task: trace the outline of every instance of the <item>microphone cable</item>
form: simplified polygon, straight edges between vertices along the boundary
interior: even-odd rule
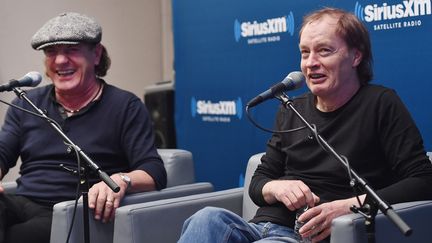
[[[29,110],[23,108],[14,104],[10,103],[0,99],[0,102],[7,105],[15,108],[22,111],[27,113],[38,117],[43,119],[47,119],[51,122],[55,124],[60,130],[61,128],[61,127],[56,121],[51,118],[47,117],[47,118],[35,112],[33,112]]]
[[[245,109],[248,120],[256,127],[266,132],[273,133],[281,134],[295,132],[305,129],[308,126],[304,126],[296,128],[285,130],[281,130],[281,131],[269,129],[262,126],[255,121],[250,114],[249,111],[250,108],[249,105],[246,105]],[[354,195],[359,205],[361,206],[363,205],[359,197],[359,192],[356,186],[351,184],[355,184],[355,180],[352,175],[351,171],[351,167],[348,158],[343,155],[341,156],[347,168],[347,172]],[[328,150],[320,140],[318,130],[315,124],[311,124],[311,129],[313,137],[317,142],[320,147],[326,152],[330,152]]]
[[[72,216],[71,223],[68,230],[68,234],[66,239],[66,243],[69,243],[70,238],[72,231],[76,215],[78,205],[79,197],[80,199],[81,175],[81,171],[80,173],[81,167],[81,162],[80,158],[79,153],[75,147],[69,144],[65,143],[67,145],[75,152],[75,155],[77,159],[77,165],[78,181],[75,196],[76,194],[75,199],[74,206]],[[60,165],[61,167],[63,166],[61,165]]]
[[[294,132],[302,130],[306,128],[306,126],[304,126],[297,128],[285,130],[281,130],[281,131],[269,129],[262,126],[255,121],[252,117],[249,112],[249,107],[247,104],[245,109],[248,120],[255,126],[260,129],[266,132],[273,133],[279,133],[281,134]]]
[[[79,193],[80,189],[80,174],[78,171],[78,177],[75,200],[73,212],[71,221],[71,225],[69,226],[68,233],[66,241],[66,243],[68,243],[70,238],[75,219],[78,203],[80,197]],[[5,101],[1,99],[0,98],[0,103],[2,103],[22,111],[29,114],[43,119],[48,120],[54,124],[61,130],[62,130],[61,126],[58,123],[58,122],[53,119],[49,117],[45,117],[37,113],[23,108],[14,104]],[[81,168],[80,156],[79,155],[77,149],[73,146],[63,141],[63,143],[74,151],[76,155],[77,160],[78,170]],[[61,164],[59,165],[64,169],[67,169]]]

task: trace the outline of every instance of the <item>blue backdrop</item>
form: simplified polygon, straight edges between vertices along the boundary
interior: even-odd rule
[[[355,13],[365,24],[370,31],[373,49],[375,77],[372,81],[395,89],[407,106],[414,118],[423,136],[427,150],[432,151],[432,114],[430,106],[432,102],[432,78],[430,74],[432,47],[432,27],[431,0],[381,1],[340,1],[306,0],[298,1],[272,0],[173,0],[173,11],[176,103],[175,112],[178,147],[192,151],[195,160],[197,181],[211,181],[218,190],[241,185],[243,173],[248,159],[252,154],[264,151],[266,142],[271,135],[254,127],[248,120],[244,112],[244,106],[249,100],[275,83],[279,82],[291,71],[299,70],[300,56],[298,48],[298,31],[303,16],[316,9],[326,6],[342,8]],[[272,128],[278,101],[269,101],[251,110],[253,117],[263,126]],[[306,92],[306,88],[288,94],[293,96]]]

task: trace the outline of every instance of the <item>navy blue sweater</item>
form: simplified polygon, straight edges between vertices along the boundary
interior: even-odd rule
[[[38,108],[47,112],[47,116],[57,121],[60,125],[64,133],[104,171],[110,175],[119,172],[126,172],[138,169],[146,171],[155,181],[157,190],[166,187],[166,173],[163,163],[154,146],[154,136],[151,123],[146,108],[139,98],[133,94],[110,85],[105,84],[102,96],[85,111],[72,117],[62,118],[58,105],[53,97],[53,85],[49,85],[28,91],[27,96]],[[20,170],[21,177],[17,179],[18,186],[16,194],[26,196],[36,201],[51,204],[75,198],[75,194],[78,178],[60,167],[60,164],[77,169],[77,160],[74,152],[68,153],[67,148],[59,134],[43,119],[34,116],[17,109],[10,107],[7,112],[4,124],[0,132],[0,165],[3,175],[7,173],[10,168],[16,165],[17,160],[20,155],[22,163]],[[24,100],[15,99],[13,103],[28,110],[33,110]],[[91,172],[90,185],[100,181],[98,177]],[[82,158],[80,163],[86,163]]]

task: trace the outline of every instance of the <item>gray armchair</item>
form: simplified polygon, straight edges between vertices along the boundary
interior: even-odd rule
[[[162,200],[125,206],[117,209],[116,214],[114,238],[114,242],[119,243],[136,243],[141,242],[164,243],[176,242],[178,240],[182,227],[184,221],[195,212],[206,206],[212,206],[225,208],[243,216],[247,220],[251,219],[255,214],[257,207],[251,200],[247,191],[242,187],[226,190],[189,196],[173,199]],[[260,161],[263,153],[252,156],[249,160],[245,177],[245,188],[249,187],[251,177]]]
[[[207,182],[195,183],[194,166],[192,155],[189,151],[178,149],[157,149],[164,163],[165,168],[167,172],[167,188],[157,191],[129,194],[122,200],[121,205],[126,205],[164,199],[184,196],[193,194],[210,192],[214,190],[212,184]],[[59,203],[54,206],[53,216],[53,220],[51,228],[51,243],[62,243],[66,242],[67,235],[71,224],[75,201],[72,200]],[[104,223],[94,220],[90,214],[90,241],[93,243],[102,243],[113,242],[113,236],[114,222]],[[83,215],[83,210],[82,203],[78,203],[74,224],[70,239],[70,243],[84,242]],[[8,182],[3,185],[5,189],[8,193],[13,193],[16,187],[16,182]]]
[[[189,151],[178,149],[157,149],[164,163],[165,168],[167,172],[167,188],[157,191],[129,194],[122,200],[121,205],[128,205],[136,203],[140,203],[163,199],[178,197],[194,194],[210,192],[214,190],[212,184],[207,182],[195,183],[194,166],[192,155]],[[54,205],[52,228],[51,226],[51,243],[62,243],[66,241],[67,236],[71,223],[75,201],[66,201]],[[104,223],[97,221],[90,215],[90,242],[95,243],[102,243],[113,242],[113,236],[114,222]],[[83,210],[82,203],[79,203],[77,209],[74,225],[69,242],[84,242],[83,215]]]
[[[222,207],[240,215],[247,220],[251,219],[255,214],[257,207],[251,200],[247,191],[242,188],[235,188],[226,190],[164,200],[154,201],[147,203],[142,203],[121,207],[116,212],[116,217],[114,229],[114,242],[119,243],[136,243],[141,242],[164,243],[176,242],[180,235],[182,227],[184,221],[195,212],[207,206]],[[414,232],[411,237],[407,241],[387,219],[382,214],[378,214],[376,221],[377,243],[384,242],[424,242],[426,239],[430,241],[429,233],[427,235],[428,225],[426,220],[432,215],[432,201],[425,201],[423,202],[415,202],[393,205],[396,212],[412,227]],[[364,221],[357,213],[340,217],[335,219],[332,224],[332,232],[331,243],[357,243],[364,242],[365,236]],[[245,188],[249,187],[251,177],[257,166],[260,162],[263,152],[252,156],[249,160],[245,177]]]

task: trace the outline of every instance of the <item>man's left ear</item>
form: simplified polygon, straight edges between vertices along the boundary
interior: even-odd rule
[[[353,68],[358,66],[361,63],[363,55],[362,54],[358,49],[354,49],[354,53],[352,65]]]

